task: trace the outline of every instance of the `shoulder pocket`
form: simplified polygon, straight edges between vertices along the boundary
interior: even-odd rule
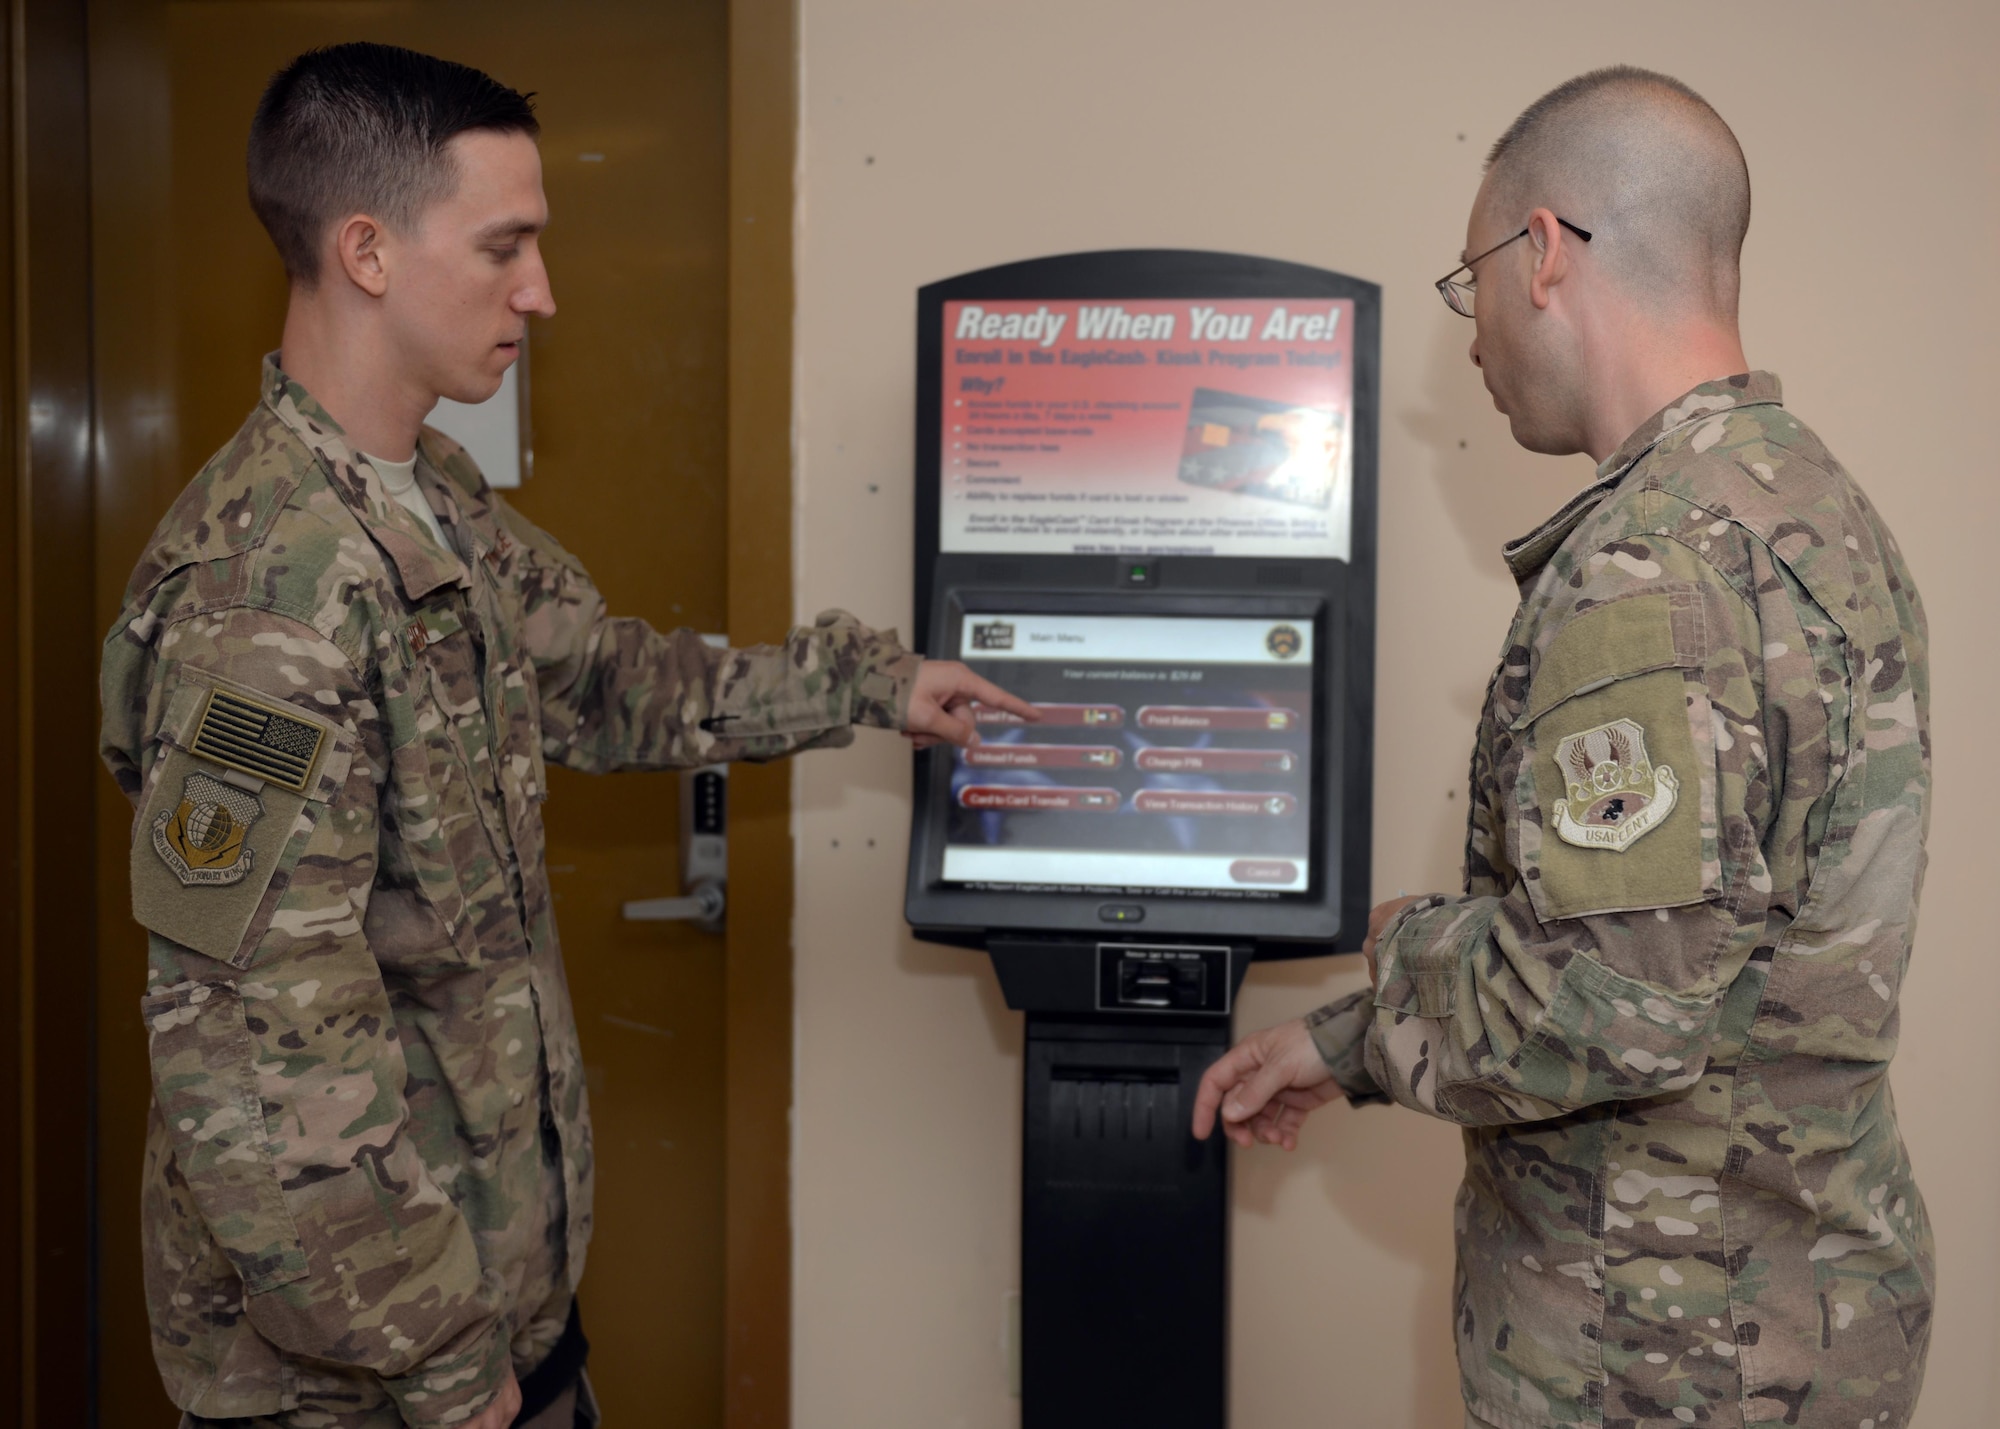
[[[1536,667],[1525,710],[1512,726],[1523,741],[1517,795],[1522,873],[1538,917],[1548,920],[1687,905],[1716,897],[1722,884],[1717,836],[1715,734],[1703,668],[1702,604],[1691,586],[1621,598],[1573,618],[1560,630]]]
[[[283,893],[312,832],[346,781],[357,743],[345,730],[300,707],[219,678],[190,676],[171,696],[159,733],[162,749],[133,836],[131,871],[134,917],[150,930],[214,959],[242,964]]]
[[[143,999],[156,1101],[177,1166],[211,1234],[230,1259],[250,1295],[267,1291],[304,1277],[308,1268],[302,1242],[278,1181],[254,1070],[255,1055],[238,986],[227,981],[188,984]]]

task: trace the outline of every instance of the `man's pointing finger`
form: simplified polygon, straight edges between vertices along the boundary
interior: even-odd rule
[[[1039,722],[1042,713],[1034,704],[1013,695],[979,676],[969,673],[963,689],[981,704],[998,708],[1030,722]]]

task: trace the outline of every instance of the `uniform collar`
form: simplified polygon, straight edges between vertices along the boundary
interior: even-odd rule
[[[1782,386],[1775,374],[1757,371],[1699,384],[1643,422],[1610,457],[1598,465],[1593,482],[1534,531],[1507,544],[1502,551],[1517,581],[1525,585],[1603,498],[1622,483],[1633,467],[1663,440],[1716,413],[1745,406],[1782,403]]]
[[[274,352],[264,358],[261,388],[265,405],[317,457],[333,489],[352,510],[395,567],[406,597],[416,601],[447,584],[470,588],[470,574],[456,554],[439,546],[417,517],[391,498],[375,468],[350,445],[342,429],[297,381],[284,374]],[[421,450],[417,468],[421,488],[438,486],[442,480]]]

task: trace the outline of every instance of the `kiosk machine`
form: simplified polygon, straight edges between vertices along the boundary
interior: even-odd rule
[[[977,708],[980,746],[918,754],[906,913],[918,936],[988,952],[1009,1006],[1026,1014],[1020,1369],[1025,1429],[1141,1423],[1152,1429],[1217,1429],[1226,1422],[1227,1143],[1193,1141],[1188,1125],[1199,1076],[1229,1044],[1233,1001],[1250,960],[1359,949],[1368,915],[1379,311],[1377,286],[1316,268],[1216,252],[1126,251],[1058,256],[985,269],[919,291],[915,607],[926,654],[959,660],[1039,706],[1039,723]]]

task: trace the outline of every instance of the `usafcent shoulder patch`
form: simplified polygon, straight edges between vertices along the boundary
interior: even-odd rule
[[[265,809],[255,796],[201,773],[189,773],[183,780],[180,799],[175,807],[162,811],[152,823],[152,842],[157,853],[184,886],[225,885],[241,881],[251,869],[255,855],[246,842],[251,828]]]
[[[1568,798],[1554,801],[1555,829],[1561,840],[1578,847],[1621,853],[1665,820],[1677,803],[1679,785],[1671,767],[1653,765],[1647,755],[1644,728],[1632,719],[1621,719],[1570,735],[1559,743],[1555,758],[1566,780]]]

